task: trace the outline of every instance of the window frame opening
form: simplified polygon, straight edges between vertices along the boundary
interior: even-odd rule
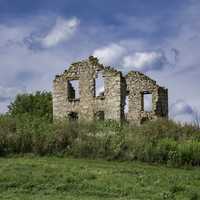
[[[71,101],[76,101],[80,99],[80,84],[78,79],[74,80],[69,80],[67,81],[68,87],[68,100]]]
[[[144,91],[143,93],[142,91],[142,111],[147,112],[152,112],[153,110],[153,95],[152,93],[148,91]]]
[[[102,111],[97,111],[94,116],[94,119],[97,121],[104,121],[105,119],[105,112],[101,110]]]
[[[128,116],[129,110],[129,91],[127,91],[124,99],[124,105],[123,110],[124,114],[124,118],[126,121]]]
[[[103,73],[102,71],[98,71],[97,75],[96,73],[96,78],[94,80],[94,97],[104,97],[105,93],[105,82],[104,78]]]
[[[79,118],[78,113],[79,112],[69,112],[68,115],[68,119],[70,122],[74,122],[78,121]]]

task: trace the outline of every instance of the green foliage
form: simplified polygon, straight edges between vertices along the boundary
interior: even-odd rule
[[[34,94],[21,94],[17,95],[14,101],[8,106],[9,110],[8,112],[11,116],[16,117],[17,115],[17,117],[24,114],[29,114],[33,116],[40,117],[44,117],[51,121],[52,121],[52,96],[50,92],[42,92],[38,91]]]
[[[138,160],[153,163],[161,163],[173,166],[189,166],[200,165],[200,131],[191,126],[177,124],[172,121],[162,120],[146,123],[142,126],[133,126],[126,124],[121,124],[112,121],[78,122],[72,122],[68,123],[67,121],[52,123],[48,117],[25,112],[25,113],[15,115],[9,114],[0,117],[0,155],[32,153],[36,155],[54,155],[63,156],[67,155],[82,158],[103,158],[108,160],[112,160],[116,159],[121,160]]]

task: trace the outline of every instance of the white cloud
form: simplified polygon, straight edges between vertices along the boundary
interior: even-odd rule
[[[25,91],[23,88],[11,87],[6,87],[0,86],[0,102],[5,102],[9,100],[12,100],[17,94],[22,93]]]
[[[72,18],[67,20],[60,17],[58,17],[55,25],[47,35],[42,39],[41,40],[41,44],[45,47],[52,47],[58,44],[71,38],[72,36],[75,32],[77,28],[80,23],[80,21],[75,17]]]
[[[12,48],[12,47],[17,45],[18,46],[22,46],[23,44],[22,42],[25,36],[29,34],[31,29],[30,28],[19,25],[18,27],[14,26],[4,25],[6,24],[0,24],[0,53],[2,54],[6,52],[7,48]]]
[[[123,59],[123,64],[122,62],[123,67],[128,68],[135,69],[143,71],[158,69],[164,68],[163,67],[166,62],[167,62],[165,57],[163,53],[158,51],[153,51],[151,52],[136,52],[130,55],[125,56]]]
[[[176,102],[171,105],[171,114],[172,116],[176,116],[186,114],[193,114],[193,112],[194,112],[192,107],[187,103],[183,100],[177,100]]]
[[[161,48],[167,50],[176,49],[175,56],[176,63],[175,64],[175,68],[167,73],[163,74],[156,75],[156,80],[161,80],[165,86],[169,88],[169,101],[173,104],[173,102],[177,102],[177,106],[170,107],[170,117],[179,121],[190,121],[194,118],[191,110],[194,109],[200,112],[200,99],[199,90],[200,58],[199,54],[200,50],[200,25],[199,21],[200,17],[200,1],[193,1],[184,8],[186,9],[179,10],[175,19],[171,24],[172,30],[177,32],[164,40]],[[184,100],[181,101],[175,101],[180,98]],[[183,111],[188,111],[189,109],[189,114]]]
[[[71,47],[67,50],[61,47],[53,48],[44,48],[35,52],[24,43],[24,39],[30,36],[34,32],[39,30],[43,23],[33,18],[28,25],[24,26],[22,22],[12,22],[12,26],[9,26],[9,24],[0,24],[0,72],[0,112],[4,112],[7,110],[6,107],[9,103],[18,93],[22,92],[25,87],[27,92],[32,92],[38,90],[51,90],[52,85],[52,81],[55,75],[61,72],[65,69],[67,65],[74,61],[77,54],[75,56],[74,51],[78,52],[76,48],[73,52]],[[55,19],[50,18],[47,22],[49,25]],[[87,49],[83,52],[87,53]],[[81,52],[79,52],[80,57]],[[71,45],[69,42],[69,46]]]
[[[126,50],[125,48],[117,44],[110,44],[110,45],[97,49],[93,52],[93,56],[97,57],[100,61],[101,62],[104,64],[109,65],[116,64],[124,54],[125,54]]]
[[[8,110],[8,108],[7,108],[10,103],[10,101],[5,101],[7,102],[0,102],[0,115],[2,113],[6,113]]]
[[[186,122],[193,122],[194,120],[195,111],[193,107],[185,101],[181,99],[180,99],[175,102],[171,104],[170,109],[170,118],[171,118],[177,121]]]
[[[129,70],[147,71],[156,70],[160,70],[164,68],[166,66],[171,66],[170,62],[166,56],[164,51],[160,50],[146,50],[148,45],[143,42],[136,42],[135,40],[125,41],[124,42],[123,40],[118,43],[112,43],[106,46],[99,48],[98,48],[93,52],[93,56],[99,58],[100,62],[106,65],[111,65],[116,66],[125,72]]]

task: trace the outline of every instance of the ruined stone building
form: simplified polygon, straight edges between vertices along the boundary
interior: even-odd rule
[[[121,72],[113,68],[104,66],[98,62],[97,58],[91,56],[86,60],[85,60],[71,64],[67,71],[66,69],[63,74],[56,76],[53,82],[53,108],[54,118],[57,119],[67,118],[70,120],[105,120],[110,119],[120,121],[126,120],[131,123],[141,124],[143,121],[155,119],[161,117],[168,117],[168,90],[156,84],[156,81],[137,71],[131,71],[124,76]],[[104,87],[102,87],[100,93],[97,88],[97,80],[101,74]],[[146,96],[151,99],[146,103],[145,102]],[[147,110],[145,104],[151,104]]]

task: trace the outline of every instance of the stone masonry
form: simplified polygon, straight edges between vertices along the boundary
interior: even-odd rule
[[[151,120],[163,117],[168,118],[168,90],[156,84],[156,81],[137,71],[131,71],[123,77],[122,72],[121,72],[113,68],[101,65],[97,58],[91,56],[86,60],[85,60],[71,64],[68,70],[65,70],[63,74],[56,76],[53,82],[53,109],[54,119],[62,119],[66,118],[70,120],[105,120],[109,119],[119,121],[127,121],[131,123],[140,124],[147,120]],[[104,82],[104,91],[98,97],[96,94],[96,79],[101,71]],[[152,95],[152,107],[150,111],[144,111],[144,97],[147,93]],[[74,88],[71,82],[75,80],[78,81],[78,88]],[[79,95],[77,98],[75,89],[79,91]],[[127,112],[125,109],[126,104],[128,104]]]

